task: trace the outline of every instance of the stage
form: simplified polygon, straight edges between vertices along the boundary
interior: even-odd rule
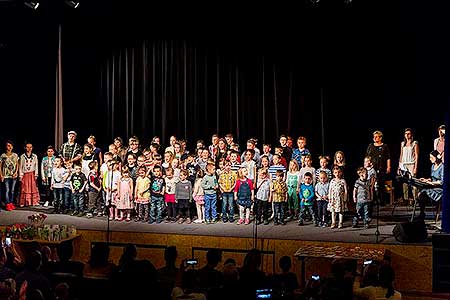
[[[296,221],[292,220],[284,226],[280,225],[274,226],[272,221],[269,225],[255,225],[254,221],[248,225],[233,223],[223,223],[219,221],[214,224],[198,224],[194,223],[188,224],[169,223],[151,224],[139,222],[109,221],[110,232],[138,232],[149,233],[229,237],[253,238],[256,234],[257,239],[273,239],[356,243],[376,243],[376,218],[371,221],[369,229],[364,229],[361,223],[358,228],[352,228],[351,214],[346,214],[343,229],[335,229],[316,227],[311,222],[307,222],[302,226],[298,226]],[[37,211],[47,214],[46,224],[67,224],[74,225],[80,230],[86,230],[107,231],[108,221],[106,217],[98,217],[90,218],[73,216],[61,214],[51,214],[52,208],[38,206],[28,209],[21,208],[10,212],[1,212],[0,217],[0,225],[9,225],[15,223],[28,223],[28,216]],[[392,216],[392,207],[388,206],[380,208],[379,229],[379,244],[400,244],[392,234],[393,227],[400,222],[406,221],[410,218],[412,211],[411,207],[403,206],[397,207]],[[429,239],[420,245],[431,245],[431,234],[435,232],[433,216],[430,208],[427,215]]]
[[[412,211],[409,207],[397,207],[392,217],[392,207],[383,207],[380,212],[379,227],[380,232],[379,243],[376,243],[375,228],[376,220],[373,220],[369,229],[351,227],[351,214],[346,216],[343,229],[335,229],[316,227],[309,222],[299,227],[295,221],[288,222],[285,226],[258,225],[256,229],[253,222],[248,225],[241,225],[219,222],[215,224],[189,224],[165,223],[155,224],[110,221],[110,231],[109,240],[111,247],[111,260],[117,263],[124,246],[128,243],[137,244],[139,257],[149,259],[157,268],[164,265],[164,248],[173,244],[177,247],[180,259],[192,257],[198,258],[200,266],[204,264],[206,248],[219,248],[223,250],[223,259],[233,258],[241,265],[246,252],[255,246],[254,232],[257,228],[257,248],[265,252],[262,268],[268,273],[279,272],[277,260],[282,256],[287,255],[292,257],[300,247],[317,246],[374,249],[388,252],[396,272],[396,286],[399,290],[430,293],[432,288],[432,255],[431,236],[436,230],[428,229],[428,238],[424,243],[404,244],[397,241],[392,234],[392,230],[395,225],[409,219]],[[27,216],[38,211],[46,213],[48,217],[43,224],[62,224],[75,225],[81,236],[74,241],[75,250],[74,258],[84,261],[88,261],[92,243],[108,241],[107,230],[108,222],[106,217],[85,218],[50,213],[51,208],[33,207],[33,209],[19,209],[10,212],[0,211],[0,225],[4,226],[20,222],[28,223]],[[310,276],[312,272],[324,275],[329,272],[330,258],[311,258],[306,261],[306,276]],[[434,224],[434,215],[431,207],[427,212],[427,224],[430,229]],[[300,274],[301,262],[294,259],[293,271]],[[421,274],[420,278],[411,276],[411,274]]]

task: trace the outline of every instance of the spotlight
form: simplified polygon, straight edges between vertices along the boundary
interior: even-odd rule
[[[352,3],[352,0],[344,0],[344,3],[348,5]]]
[[[29,1],[25,1],[24,4],[28,7],[32,9],[36,10],[39,6],[40,5],[39,2]]]
[[[318,4],[320,1],[321,0],[310,0],[310,3],[314,5]]]
[[[64,2],[72,8],[78,8],[80,4],[78,1],[69,1],[67,0]]]

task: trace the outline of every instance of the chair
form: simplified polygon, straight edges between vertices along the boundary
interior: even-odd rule
[[[436,212],[435,218],[435,222],[436,224],[439,220],[439,216],[441,211],[442,200],[443,200],[442,198],[440,202],[439,200],[436,204],[436,209],[435,214]]]

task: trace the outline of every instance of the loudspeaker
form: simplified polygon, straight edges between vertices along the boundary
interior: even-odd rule
[[[428,235],[426,226],[424,221],[416,220],[418,221],[400,223],[396,225],[393,229],[393,234],[398,242],[409,243],[422,242],[426,240]]]

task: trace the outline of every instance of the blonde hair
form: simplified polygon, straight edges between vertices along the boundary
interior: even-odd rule
[[[238,177],[239,179],[243,179],[246,178],[243,174],[243,170],[248,170],[245,168],[240,168],[238,171]]]
[[[299,168],[298,164],[296,160],[291,160],[289,164],[289,171],[291,171],[291,166],[293,166],[292,172],[293,171],[298,171],[299,169]]]

